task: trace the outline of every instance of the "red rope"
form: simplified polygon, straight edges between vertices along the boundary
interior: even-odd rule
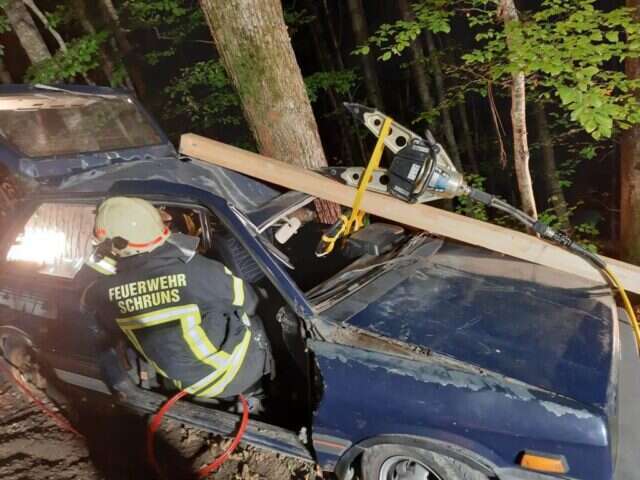
[[[182,398],[187,395],[186,391],[182,390],[165,402],[152,418],[147,431],[147,455],[148,461],[158,475],[162,478],[166,478],[162,472],[157,462],[155,455],[155,448],[154,444],[155,434],[159,428],[166,413]],[[249,418],[249,411],[248,404],[244,396],[240,395],[243,411],[241,422],[237,432],[232,442],[227,449],[212,462],[198,470],[197,474],[199,478],[204,478],[218,469],[229,457],[235,450],[239,444],[246,430]]]
[[[31,390],[28,385],[19,378],[13,374],[11,370],[5,365],[5,362],[0,360],[0,367],[8,376],[31,401],[38,406],[43,413],[50,418],[62,429],[81,437],[83,435],[78,431],[63,417],[52,410],[39,399],[36,396]]]

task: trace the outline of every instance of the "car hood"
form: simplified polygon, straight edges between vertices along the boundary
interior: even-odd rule
[[[609,288],[555,270],[491,253],[476,248],[454,244],[445,244],[436,254],[407,268],[405,276],[390,275],[380,278],[373,287],[361,290],[348,302],[364,306],[356,310],[347,320],[349,324],[425,348],[597,407],[606,407],[614,392],[617,342],[616,310]],[[385,282],[390,282],[387,289],[380,285]]]

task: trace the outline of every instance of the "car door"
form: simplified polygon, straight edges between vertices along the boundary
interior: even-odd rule
[[[46,200],[32,203],[26,208],[24,217],[12,232],[3,252],[3,262],[0,268],[0,302],[6,311],[10,311],[13,325],[27,334],[53,367],[79,372],[94,373],[93,360],[94,351],[90,337],[90,320],[81,311],[81,299],[83,291],[99,274],[82,266],[91,253],[91,240],[95,210],[95,201],[85,201]]]

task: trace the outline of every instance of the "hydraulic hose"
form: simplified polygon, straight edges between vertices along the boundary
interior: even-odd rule
[[[471,188],[468,194],[470,198],[483,204],[497,209],[510,215],[543,237],[565,248],[587,260],[600,271],[611,286],[618,291],[630,321],[634,334],[637,351],[640,357],[640,327],[636,314],[621,282],[601,257],[594,253],[589,251],[573,241],[568,235],[553,229],[549,226],[495,196],[479,190]]]
[[[188,394],[186,390],[182,390],[173,396],[159,408],[150,421],[147,431],[147,458],[149,463],[160,478],[167,478],[164,474],[157,462],[155,455],[155,435],[161,424],[164,416],[179,400]],[[239,444],[247,428],[249,417],[249,409],[248,404],[244,396],[239,395],[243,410],[240,425],[236,434],[231,444],[212,462],[199,469],[197,473],[199,478],[205,478],[223,465],[224,463],[235,450]]]
[[[0,359],[0,368],[7,376],[22,392],[29,400],[33,403],[48,417],[62,429],[71,433],[82,438],[82,434],[77,430],[63,417],[52,410],[37,397],[27,384],[14,374],[3,359]]]

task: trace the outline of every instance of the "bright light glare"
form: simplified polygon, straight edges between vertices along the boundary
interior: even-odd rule
[[[60,231],[43,228],[31,228],[27,227],[24,233],[19,236],[15,244],[11,246],[7,256],[7,260],[12,261],[22,261],[44,265],[54,265],[64,260],[63,256],[65,252],[65,234]]]

